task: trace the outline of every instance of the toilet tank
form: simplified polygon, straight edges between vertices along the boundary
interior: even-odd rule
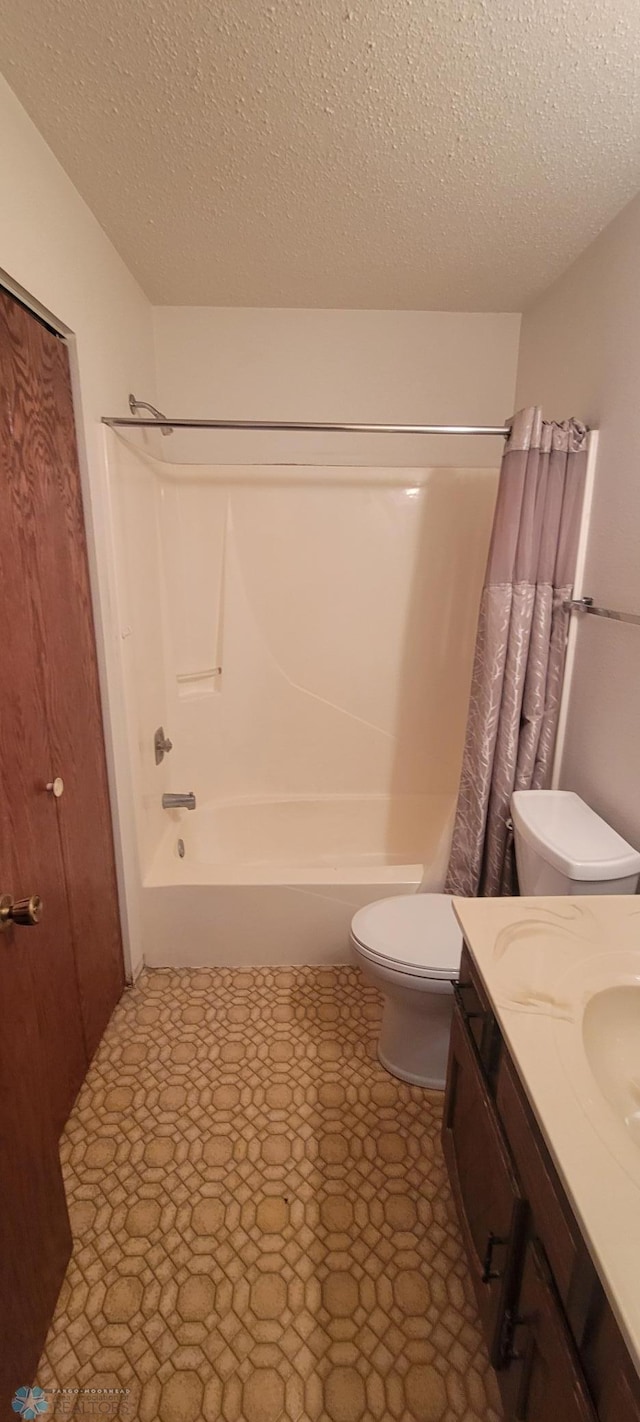
[[[511,806],[520,895],[635,894],[640,872],[640,855],[574,792],[533,790],[513,792]]]

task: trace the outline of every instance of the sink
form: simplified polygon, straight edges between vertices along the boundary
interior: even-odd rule
[[[577,1104],[618,1163],[640,1188],[640,949],[624,950],[612,948],[610,952],[593,956],[575,964],[559,981],[556,992],[565,1009],[554,1021],[554,1033],[560,1064],[572,1088]]]
[[[640,983],[625,982],[612,985],[594,993],[585,1003],[582,1018],[582,1035],[585,1054],[591,1071],[600,1090],[619,1120],[636,1143],[640,1147]]]

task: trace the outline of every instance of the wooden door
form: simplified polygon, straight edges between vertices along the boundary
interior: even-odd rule
[[[69,387],[67,353],[63,343],[13,299],[0,292],[0,655],[3,659],[0,704],[0,893],[19,898],[38,893],[44,902],[42,921],[31,927],[7,926],[0,931],[0,993],[3,1017],[0,1038],[0,1394],[3,1406],[16,1386],[31,1384],[70,1252],[70,1233],[58,1153],[58,1139],[101,1031],[119,995],[123,978],[93,638]],[[57,801],[45,787],[57,773],[66,781],[63,797]]]
[[[71,1235],[56,1135],[51,1123],[53,1109],[48,1090],[47,1057],[43,1047],[47,1032],[38,1003],[43,981],[35,963],[39,953],[47,953],[42,937],[36,942],[39,928],[7,930],[0,934],[0,989],[2,997],[3,1024],[0,1044],[0,1415],[10,1417],[9,1403],[17,1387],[31,1385],[71,1252]],[[5,879],[4,831],[7,823],[2,819],[3,849],[0,853],[3,883]]]
[[[37,323],[18,304],[0,294],[0,654],[4,665],[0,706],[0,807],[1,825],[0,893],[21,897],[37,893],[45,904],[41,923],[32,928],[6,928],[0,936],[0,961],[2,969],[3,1030],[13,1031],[4,1004],[15,1000],[14,974],[24,967],[41,1040],[50,1122],[55,1139],[60,1134],[85,1073],[88,1061],[79,1009],[77,981],[56,801],[44,788],[51,777],[52,756],[45,693],[45,666],[48,654],[43,598],[38,571],[38,544],[47,534],[38,516],[36,485],[39,476],[44,420],[29,336]],[[12,1076],[3,1079],[0,1095],[6,1096]]]
[[[503,1323],[513,1290],[521,1243],[525,1207],[483,1078],[477,1051],[458,1005],[453,1015],[446,1088],[442,1141],[491,1362],[499,1368],[503,1361]]]
[[[42,665],[45,647],[39,593],[34,576],[33,546],[38,535],[31,511],[29,460],[23,461],[27,407],[25,382],[3,330],[0,339],[0,526],[4,535],[0,540],[0,644],[3,666],[0,708],[0,893],[21,897],[38,892],[45,903],[42,921],[32,928],[7,926],[0,934],[0,991],[2,1006],[0,1047],[0,1398],[7,1417],[14,1388],[31,1382],[70,1253],[71,1239],[56,1141],[85,1071],[86,1057],[80,1017],[63,866],[55,806],[42,787],[50,774],[50,752],[45,714]]]
[[[125,985],[102,720],[68,356],[66,344],[6,294],[0,297],[4,358],[13,373],[14,389],[9,412],[13,481],[22,494],[12,534],[23,542],[28,528],[28,562],[30,582],[40,600],[42,633],[41,665],[43,686],[42,711],[47,723],[50,759],[41,787],[56,777],[63,779],[64,793],[55,803],[65,873],[75,964],[87,1056],[90,1060]]]

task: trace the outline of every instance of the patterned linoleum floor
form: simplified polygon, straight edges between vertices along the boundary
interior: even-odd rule
[[[115,1415],[153,1422],[359,1422],[362,1418],[409,1422],[496,1422],[500,1415],[496,1386],[485,1355],[439,1147],[441,1097],[392,1079],[374,1056],[381,1001],[353,967],[147,972],[117,1008],[62,1140],[62,1157],[76,1245],[36,1380],[41,1386],[129,1388],[128,1407]]]

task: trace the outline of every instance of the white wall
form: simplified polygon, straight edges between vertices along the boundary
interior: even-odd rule
[[[126,950],[135,969],[140,959],[139,880],[120,663],[120,640],[114,608],[113,558],[110,543],[109,495],[101,414],[127,410],[128,389],[142,387],[154,399],[153,335],[150,305],[52,153],[4,80],[0,78],[0,182],[4,196],[0,209],[0,279],[6,276],[15,291],[16,284],[76,337],[72,360],[79,431],[80,453],[102,685],[110,690],[103,698],[108,761],[116,829],[116,848]],[[64,775],[64,766],[54,766],[51,773]]]
[[[573,414],[600,430],[593,508],[587,552],[584,589],[599,604],[639,614],[640,610],[640,285],[638,270],[640,247],[640,197],[634,200],[523,317],[516,404],[540,403],[547,417],[560,418]],[[560,784],[581,794],[621,832],[640,848],[640,756],[638,746],[640,719],[640,628],[584,616],[579,625]]]
[[[501,424],[512,411],[520,318],[517,314],[391,311],[156,307],[155,312],[158,404],[170,414],[185,417],[415,423]],[[270,462],[305,462],[328,465],[493,467],[500,459],[503,441],[490,439],[343,435],[233,434],[196,436],[174,435],[163,441],[162,457],[231,463]]]

